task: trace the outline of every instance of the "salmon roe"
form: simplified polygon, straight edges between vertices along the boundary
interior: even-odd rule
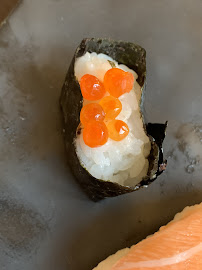
[[[105,94],[106,92],[103,84],[98,78],[94,76],[89,74],[85,74],[81,79],[80,82],[80,86],[82,94],[84,99],[86,99],[90,101],[93,101],[101,99]]]
[[[107,120],[116,118],[118,116],[122,109],[122,105],[119,99],[111,96],[107,96],[102,99],[101,100],[99,104],[101,105],[105,113],[105,119]]]
[[[124,122],[120,120],[113,120],[108,123],[107,124],[107,125],[109,136],[112,140],[119,141],[123,140],[128,134],[129,133],[129,129],[128,125]]]
[[[97,103],[91,103],[86,105],[81,109],[80,116],[80,120],[83,125],[86,125],[89,121],[94,120],[99,121],[103,121],[105,117],[105,113],[102,107]]]
[[[105,74],[104,79],[104,86],[106,90],[107,91],[113,96],[117,98],[124,94],[124,93],[128,93],[132,90],[134,82],[134,77],[132,73],[123,71],[122,69],[116,68],[111,68],[113,69],[109,69]]]
[[[92,148],[101,146],[105,144],[107,142],[108,138],[108,131],[106,126],[104,122],[96,121],[89,121],[85,126],[83,132],[83,137],[84,143],[88,146]]]

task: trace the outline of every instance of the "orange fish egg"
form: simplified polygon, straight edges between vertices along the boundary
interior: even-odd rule
[[[86,74],[81,78],[80,82],[80,86],[82,94],[84,99],[86,99],[90,101],[93,101],[101,99],[105,94],[106,92],[103,83],[96,77],[92,75]]]
[[[119,99],[111,96],[107,96],[103,98],[102,98],[99,104],[101,105],[105,113],[105,119],[113,119],[117,117],[121,111],[122,109],[122,105]]]
[[[108,123],[107,124],[107,125],[109,136],[112,140],[119,141],[123,140],[128,134],[129,133],[129,129],[128,125],[124,122],[120,120],[113,120]]]
[[[85,125],[90,121],[94,120],[99,121],[103,121],[105,117],[105,113],[102,107],[97,103],[91,103],[86,105],[81,109],[80,116],[80,120],[83,125]]]
[[[108,131],[106,126],[104,122],[96,121],[91,121],[85,125],[83,132],[83,137],[84,143],[88,146],[92,148],[98,147],[103,145],[107,142],[108,138]]]
[[[107,91],[113,96],[117,98],[124,94],[124,93],[128,93],[132,90],[134,82],[134,77],[132,73],[130,72],[126,72],[118,68],[111,68],[113,69],[109,69],[105,74],[104,79],[104,86],[106,90]]]

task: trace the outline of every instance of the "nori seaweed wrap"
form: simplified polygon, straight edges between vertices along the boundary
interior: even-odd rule
[[[87,194],[92,200],[97,201],[106,197],[112,197],[131,192],[146,186],[155,180],[165,169],[166,165],[166,161],[163,160],[162,144],[165,137],[167,122],[164,124],[159,124],[145,123],[143,112],[143,100],[145,88],[146,72],[146,51],[141,47],[133,43],[120,41],[114,41],[110,39],[103,39],[89,38],[82,41],[75,53],[66,76],[61,95],[60,101],[64,122],[64,136],[68,162],[73,174],[78,182]],[[125,65],[136,72],[138,76],[137,82],[142,87],[140,110],[141,108],[142,119],[146,133],[150,140],[151,144],[151,150],[149,156],[148,155],[149,167],[146,176],[142,179],[140,179],[139,183],[133,187],[120,185],[114,182],[106,181],[93,177],[81,164],[76,151],[74,140],[80,131],[79,127],[80,121],[80,112],[82,107],[83,99],[81,92],[79,83],[75,76],[74,69],[76,59],[84,55],[87,52],[92,53],[92,52],[105,54],[109,56],[119,63]]]

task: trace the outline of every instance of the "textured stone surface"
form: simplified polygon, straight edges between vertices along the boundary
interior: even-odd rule
[[[115,1],[109,0],[98,1],[88,0],[84,1],[48,0],[24,0],[8,21],[0,30],[0,178],[0,261],[2,270],[64,270],[89,270],[101,260],[118,249],[134,243],[153,232],[173,218],[174,214],[186,206],[202,201],[202,166],[201,162],[202,144],[201,140],[202,112],[202,82],[201,77],[202,55],[202,17],[201,13],[202,3],[198,0],[193,3],[187,0],[156,1],[142,0]],[[147,52],[147,87],[145,105],[148,121],[163,122],[166,118],[169,124],[164,145],[164,153],[168,160],[168,166],[166,172],[146,189],[126,195],[96,203],[90,201],[72,178],[66,164],[65,152],[61,130],[62,124],[58,101],[66,72],[76,47],[83,37],[107,37],[135,42],[143,46]]]

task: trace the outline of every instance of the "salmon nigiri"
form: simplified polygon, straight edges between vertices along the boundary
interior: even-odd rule
[[[182,212],[177,214],[173,220],[165,226],[161,227],[160,230],[153,235],[149,237],[128,249],[121,250],[100,263],[94,270],[168,270],[202,270],[202,202],[201,204],[185,208]]]

